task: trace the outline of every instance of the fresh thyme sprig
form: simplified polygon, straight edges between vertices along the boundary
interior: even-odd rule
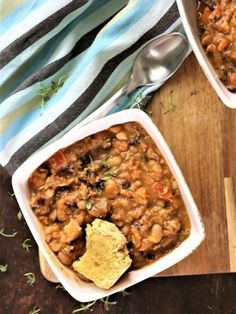
[[[76,309],[72,311],[72,314],[77,313],[83,311],[85,311],[91,308],[98,300],[95,300],[89,303],[82,303],[80,304],[80,308]]]
[[[8,268],[8,264],[4,264],[6,265],[0,265],[0,272],[6,272]]]
[[[109,311],[109,305],[116,305],[117,303],[117,301],[111,301],[109,300],[109,296],[107,296],[107,297],[95,300],[91,302],[85,303],[80,303],[80,307],[79,308],[72,311],[72,314],[77,313],[79,312],[88,310],[93,311],[93,310],[92,306],[96,304],[96,303],[100,301],[102,304],[103,302],[104,309],[107,311]],[[129,295],[132,293],[130,293],[125,290],[121,291],[121,292],[124,297]]]
[[[16,236],[17,232],[15,232],[12,234],[8,234],[4,233],[4,229],[2,229],[4,228],[0,229],[0,235],[4,236],[5,237],[11,238]]]
[[[32,241],[29,239],[25,239],[21,244],[22,248],[26,249],[27,252],[29,252],[29,249],[33,246],[28,242]]]
[[[137,96],[133,97],[132,98],[132,103],[131,108],[135,108],[139,109],[143,111],[148,115],[151,117],[153,114],[151,110],[148,110],[145,108],[147,104],[147,101],[144,100],[144,97],[142,93],[139,93]],[[148,96],[146,97],[151,97],[149,96]]]
[[[34,273],[30,272],[31,273],[25,273],[24,275],[26,278],[27,285],[28,284],[32,286],[34,285],[36,280],[35,277]]]
[[[6,192],[8,193],[8,196],[9,194],[12,198],[15,197],[14,191],[12,194],[10,191]]]
[[[171,90],[169,94],[169,100],[168,109],[163,113],[166,114],[170,113],[174,111],[176,107],[176,105],[173,100],[173,90]]]
[[[33,309],[29,311],[29,314],[36,314],[40,312],[41,311],[39,307],[38,309],[35,305]]]
[[[144,98],[143,97],[142,93],[139,93],[137,96],[133,96],[131,100],[132,102],[132,103],[131,107],[133,108],[137,108],[143,110],[145,106]]]
[[[39,95],[41,99],[41,103],[40,105],[41,109],[43,109],[46,102],[54,95],[58,92],[58,91],[63,85],[67,78],[67,76],[63,76],[57,81],[51,81],[50,85],[48,86],[43,85],[40,87],[38,95]]]

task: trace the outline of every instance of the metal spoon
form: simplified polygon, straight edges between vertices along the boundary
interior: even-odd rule
[[[189,46],[188,42],[185,36],[180,33],[170,33],[170,34],[158,36],[154,39],[142,49],[136,58],[134,63],[130,80],[128,84],[123,87],[104,104],[81,122],[80,126],[104,116],[111,111],[115,104],[123,97],[129,94],[137,88],[146,85],[157,85],[157,88],[175,73],[180,66],[187,55],[188,54]]]

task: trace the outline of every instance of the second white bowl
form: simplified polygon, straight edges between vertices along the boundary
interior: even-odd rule
[[[219,97],[225,105],[231,108],[236,108],[236,94],[229,91],[225,86],[218,78],[215,70],[208,58],[201,43],[199,35],[199,29],[197,23],[197,0],[176,0],[180,14],[185,30],[187,36],[197,59],[209,81],[215,90]]]

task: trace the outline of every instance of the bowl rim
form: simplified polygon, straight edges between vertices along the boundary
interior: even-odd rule
[[[191,22],[189,18],[190,10],[186,10],[186,4],[190,1],[197,4],[197,0],[182,0],[176,0],[176,1],[185,31],[194,53],[202,69],[210,83],[221,100],[226,106],[232,109],[236,109],[236,93],[229,91],[226,87],[220,80],[217,76],[214,68],[208,58],[203,48],[199,38],[199,33],[196,33],[190,24]]]
[[[72,297],[81,302],[87,302],[107,296],[125,289],[166,269],[172,266],[193,252],[200,244],[203,240],[205,236],[204,228],[201,217],[180,169],[177,164],[169,148],[160,132],[150,118],[142,111],[138,109],[128,109],[105,117],[79,128],[79,124],[73,128],[59,139],[38,151],[26,160],[14,173],[12,179],[12,185],[16,198],[31,232],[35,240],[46,260],[58,279]],[[132,121],[136,121],[145,129],[154,141],[167,163],[176,180],[181,192],[191,223],[191,229],[189,237],[185,240],[176,248],[156,261],[137,270],[131,270],[123,277],[109,290],[105,290],[87,284],[83,284],[82,289],[78,285],[79,280],[76,282],[72,281],[68,274],[67,268],[61,264],[53,252],[51,252],[43,238],[42,228],[37,218],[30,207],[27,197],[28,179],[31,174],[41,163],[49,158],[54,153],[60,149],[69,145],[90,135],[109,128],[110,126]],[[85,293],[82,292],[85,288]]]

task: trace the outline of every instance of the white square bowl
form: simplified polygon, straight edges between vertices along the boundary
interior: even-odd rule
[[[185,30],[187,36],[197,59],[205,74],[212,86],[215,90],[219,97],[226,106],[230,108],[236,108],[236,94],[229,91],[225,86],[219,79],[214,68],[209,60],[201,43],[199,35],[200,34],[197,22],[197,0],[176,0],[180,14]]]
[[[12,182],[15,195],[27,223],[37,244],[55,275],[70,295],[80,302],[87,302],[104,297],[125,289],[172,266],[190,254],[201,242],[204,238],[204,228],[197,208],[182,174],[170,150],[161,134],[148,116],[140,110],[136,109],[129,109],[106,117],[91,123],[81,128],[77,125],[61,138],[33,155],[20,166],[13,175]],[[69,145],[90,135],[106,129],[113,125],[128,122],[135,121],[141,124],[154,141],[165,159],[176,180],[183,198],[191,223],[191,231],[189,237],[176,248],[172,251],[155,262],[140,269],[130,271],[126,274],[109,290],[104,290],[98,287],[93,283],[88,283],[81,281],[75,273],[67,267],[63,265],[49,248],[44,239],[44,232],[40,223],[30,207],[29,202],[28,179],[33,171],[53,154],[60,149]]]

